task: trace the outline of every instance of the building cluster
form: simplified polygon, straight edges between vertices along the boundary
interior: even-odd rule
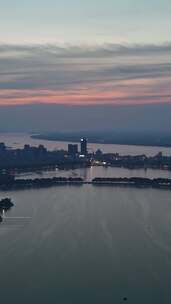
[[[62,168],[68,166],[87,166],[89,162],[88,154],[87,149],[87,139],[83,138],[80,143],[80,152],[77,144],[68,144],[68,151],[62,150],[49,151],[42,145],[37,146],[39,147],[34,147],[27,144],[21,149],[11,149],[6,147],[4,143],[0,143],[0,169],[17,168],[33,168],[45,166],[58,166]]]
[[[104,166],[123,167],[132,169],[137,168],[154,168],[171,170],[171,156],[164,156],[160,151],[157,155],[148,157],[145,155],[138,155],[134,156],[130,155],[125,155],[123,156],[117,153],[104,153],[100,150],[97,150],[94,154],[94,152],[88,153],[88,142],[86,138],[82,138],[80,141],[80,145],[68,143],[68,151],[62,150],[48,151],[42,144],[37,147],[33,147],[27,144],[25,145],[23,149],[11,149],[6,147],[4,143],[0,143],[0,169],[13,169],[38,168],[50,166],[56,166],[61,169],[69,167],[73,167]]]
[[[79,152],[78,144],[68,144],[68,153],[69,155],[75,157],[73,156],[78,157],[76,156],[82,157],[86,157],[88,154],[87,143],[87,139],[85,138],[81,138],[80,143],[80,150]]]

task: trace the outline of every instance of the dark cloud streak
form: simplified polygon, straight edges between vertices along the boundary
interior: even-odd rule
[[[87,95],[92,90],[96,91],[97,96],[102,92],[108,93],[110,88],[111,91],[127,89],[127,100],[142,100],[146,98],[145,94],[134,96],[133,87],[135,91],[142,89],[149,91],[151,89],[149,96],[156,96],[156,98],[165,97],[168,99],[170,95],[171,79],[171,43],[161,45],[120,45],[114,44],[99,46],[64,46],[64,47],[53,45],[0,45],[0,86],[1,94],[0,98],[5,100],[12,99],[13,90],[18,90],[22,95],[24,90],[30,90],[30,96],[46,96],[48,90],[56,92],[57,95],[63,91],[65,95],[69,95],[73,90],[75,95],[79,95],[79,92],[83,92],[83,87]],[[165,94],[155,94],[158,87],[165,90]],[[2,94],[3,90],[7,90],[10,92]],[[123,98],[118,98],[118,100],[123,100]]]

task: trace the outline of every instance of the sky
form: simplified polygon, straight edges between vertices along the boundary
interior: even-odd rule
[[[41,104],[39,103],[52,104],[77,105],[123,105],[167,103],[171,103],[171,41],[170,37],[171,29],[171,0],[165,0],[119,0],[50,0],[46,1],[34,0],[8,0],[4,1],[0,0],[0,105]]]

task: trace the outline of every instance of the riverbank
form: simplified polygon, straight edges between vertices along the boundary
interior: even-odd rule
[[[123,177],[125,178],[103,178],[97,177],[89,181],[87,181],[81,178],[77,178],[53,177],[53,178],[19,179],[15,179],[9,182],[4,182],[0,184],[0,190],[4,191],[30,189],[47,188],[57,186],[81,186],[85,184],[96,186],[103,186],[124,187],[143,188],[147,188],[164,189],[171,190],[171,179],[161,178],[154,178],[154,179],[135,177],[129,178]]]
[[[155,156],[148,156],[144,154],[130,155],[132,154],[124,155],[117,153],[105,153],[99,149],[94,152],[88,152],[87,142],[86,147],[85,155],[81,155],[81,149],[79,150],[77,145],[71,147],[77,148],[74,153],[69,150],[56,150],[50,151],[43,145],[36,146],[32,146],[25,144],[23,148],[17,149],[11,149],[4,144],[6,143],[0,143],[0,170],[16,170],[21,171],[36,170],[45,169],[49,167],[55,167],[59,169],[70,169],[94,166],[117,167],[121,168],[136,169],[147,168],[167,170],[171,170],[171,156],[164,155],[162,152],[158,152]]]
[[[94,144],[101,144],[108,145],[106,144],[119,145],[123,145],[133,146],[131,145],[146,147],[161,147],[170,148],[171,146],[171,139],[170,134],[160,134],[156,133],[152,134],[146,133],[134,133],[136,134],[128,133],[120,133],[111,132],[107,133],[99,132],[96,133],[92,132],[80,132],[78,133],[72,133],[74,134],[69,133],[35,134],[31,135],[31,139],[41,140],[54,141],[79,143],[81,137],[85,137],[88,138],[89,143]]]

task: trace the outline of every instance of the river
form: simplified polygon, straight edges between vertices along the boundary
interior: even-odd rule
[[[171,198],[170,191],[154,189],[138,189],[103,187],[97,187],[89,185],[81,186],[60,186],[47,189],[40,189],[5,192],[0,192],[0,197],[10,196],[16,205],[5,215],[3,222],[0,226],[0,288],[1,292],[0,297],[3,304],[22,303],[28,304],[33,303],[85,304],[124,303],[124,297],[127,298],[127,303],[136,304],[171,304],[171,291],[170,287],[171,275]],[[98,170],[93,175],[118,174],[122,175],[129,174],[137,175],[142,170],[135,170],[131,174],[130,170],[114,168],[93,167],[87,171],[61,171],[60,174],[88,174],[86,178],[90,178],[90,170]],[[25,144],[24,138],[30,139],[24,134],[21,141],[6,136],[6,143],[11,146],[12,142],[19,146]],[[151,175],[170,174],[166,171],[154,170],[147,170],[145,174]],[[117,151],[124,154],[128,152],[122,145],[122,151]],[[58,143],[48,142],[47,145],[58,145]],[[53,174],[44,172],[40,174]]]

